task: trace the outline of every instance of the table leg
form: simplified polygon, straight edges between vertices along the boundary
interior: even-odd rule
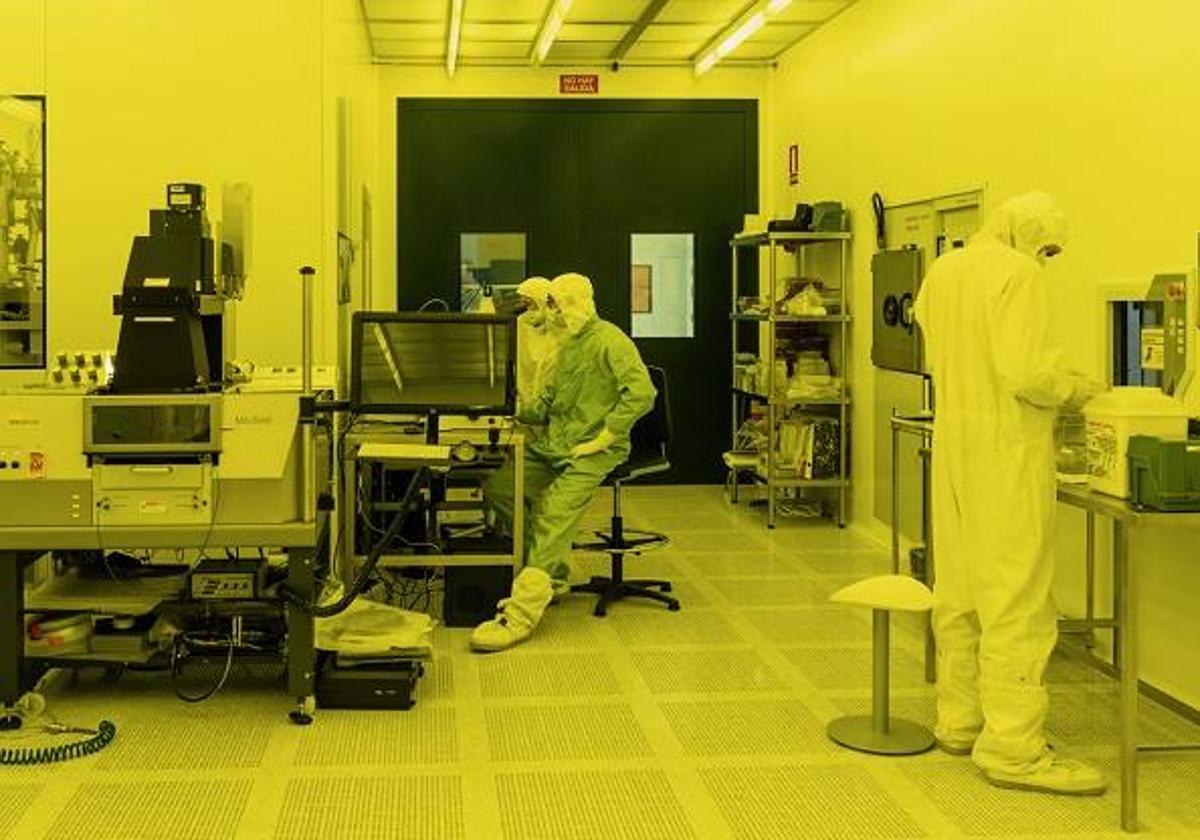
[[[24,558],[20,552],[6,550],[0,552],[0,729],[12,728],[4,710],[14,707],[22,693],[24,638]],[[15,723],[19,727],[19,717]]]
[[[286,617],[288,632],[288,691],[302,706],[311,705],[314,694],[315,678],[314,619],[309,614],[289,603],[286,608]],[[310,603],[315,600],[316,580],[314,564],[314,550],[310,548],[292,548],[287,551],[288,563],[288,587],[301,598]]]
[[[1094,647],[1095,641],[1094,629],[1095,613],[1095,513],[1089,509],[1085,514],[1086,522],[1085,556],[1086,568],[1086,608],[1087,630],[1085,637],[1085,646],[1090,649]]]
[[[1134,571],[1128,557],[1128,525],[1118,520],[1114,520],[1113,546],[1114,556],[1114,588],[1117,605],[1116,616],[1119,634],[1114,654],[1119,676],[1121,808],[1121,826],[1126,831],[1137,831],[1138,822],[1137,753],[1138,675],[1136,621],[1136,609],[1137,603]]]

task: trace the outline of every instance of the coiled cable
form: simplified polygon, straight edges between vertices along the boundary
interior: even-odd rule
[[[102,720],[98,725],[96,733],[89,738],[71,743],[46,747],[30,748],[0,748],[0,766],[16,766],[54,763],[83,757],[97,753],[113,741],[116,734],[116,726],[108,720]]]

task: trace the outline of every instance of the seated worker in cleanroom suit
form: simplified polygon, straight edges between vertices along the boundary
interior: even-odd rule
[[[497,617],[480,625],[472,632],[471,647],[478,651],[501,651],[529,637],[555,594],[567,591],[572,540],[597,488],[613,469],[625,461],[630,451],[630,432],[635,422],[653,408],[656,392],[634,342],[616,326],[596,316],[591,281],[579,274],[564,274],[551,281],[548,302],[552,326],[562,337],[551,375],[533,402],[519,405],[517,420],[544,427],[543,433],[528,443],[524,466],[525,566],[514,581],[511,596],[500,602]],[[489,479],[483,491],[499,518],[511,526],[516,501],[512,493],[513,470],[509,462]]]
[[[1049,701],[1043,677],[1058,634],[1052,596],[1055,494],[1053,425],[1058,407],[1082,405],[1104,387],[1066,369],[1048,331],[1049,300],[1041,267],[1066,241],[1066,220],[1052,197],[1031,192],[1005,202],[964,249],[950,252],[933,263],[914,307],[924,335],[935,391],[933,450],[933,545],[937,566],[933,618],[938,653],[936,737],[945,752],[971,756],[990,782],[998,786],[1080,795],[1102,793],[1106,784],[1096,768],[1060,757],[1049,748],[1042,731]]]
[[[525,310],[517,317],[517,393],[519,402],[528,404],[536,399],[549,372],[559,343],[562,336],[550,327],[548,301],[550,281],[542,277],[530,277],[517,286],[516,292]]]

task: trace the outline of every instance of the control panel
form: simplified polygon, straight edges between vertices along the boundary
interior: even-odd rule
[[[111,351],[63,350],[56,353],[51,359],[46,371],[46,384],[49,388],[88,390],[108,385],[113,371],[113,357]]]

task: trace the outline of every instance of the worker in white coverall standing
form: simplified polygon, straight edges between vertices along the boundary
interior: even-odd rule
[[[1005,202],[964,249],[953,251],[936,260],[924,281],[916,303],[916,317],[923,330],[935,397],[933,448],[933,557],[937,567],[933,619],[938,655],[936,737],[944,751],[971,756],[990,782],[999,786],[1078,795],[1102,793],[1106,784],[1096,768],[1055,755],[1042,734],[1048,703],[1043,675],[1057,638],[1057,618],[1052,598],[1055,491],[1053,424],[1059,407],[1079,407],[1104,387],[1065,368],[1048,331],[1049,302],[1042,265],[1066,244],[1066,220],[1054,199],[1043,193],[1029,193]]]

